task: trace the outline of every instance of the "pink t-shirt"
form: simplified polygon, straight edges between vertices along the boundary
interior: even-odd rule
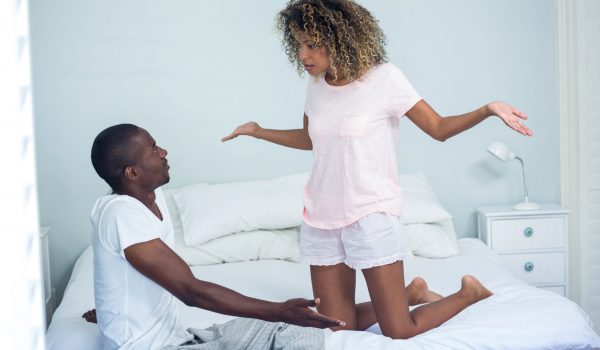
[[[328,85],[323,76],[309,78],[305,112],[309,120],[309,134],[313,145],[314,163],[311,176],[305,188],[304,201],[304,221],[315,228],[332,229],[346,226],[371,213],[384,212],[400,216],[403,205],[397,166],[398,120],[418,102],[421,98],[400,70],[389,62],[372,67],[361,79],[343,86]]]

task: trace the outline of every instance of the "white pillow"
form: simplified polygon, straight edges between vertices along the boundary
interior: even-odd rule
[[[200,245],[192,246],[187,246],[183,241],[183,235],[176,236],[174,251],[189,265],[206,265],[268,259],[274,259],[291,261],[295,262],[299,262],[299,246],[298,242],[299,234],[299,227],[281,230],[243,232],[232,234],[215,239]]]
[[[173,197],[174,194],[182,190],[183,189],[167,189],[163,188],[163,193],[168,209],[171,218],[176,240],[178,235],[183,237],[183,226],[181,220],[179,211]],[[204,187],[209,185],[205,183],[198,183],[184,188],[188,190],[198,187]]]
[[[173,198],[173,194],[182,190],[163,190],[165,199],[173,225],[175,240],[174,251],[189,265],[204,265],[265,259],[277,259],[297,262],[299,258],[299,248],[298,243],[299,227],[281,230],[244,232],[230,235],[215,239],[200,245],[190,246],[185,245],[183,231],[183,227],[180,217],[179,211]],[[284,178],[276,179],[282,182],[302,183],[301,178],[291,176]],[[209,185],[200,183],[189,187],[203,187]]]
[[[404,224],[413,224],[436,223],[452,219],[452,215],[445,210],[435,194],[426,177],[420,173],[414,174],[400,174],[399,178],[400,184],[403,194],[403,199],[404,205],[401,220]]]
[[[409,224],[404,226],[409,238],[409,244],[413,254],[430,258],[443,258],[458,254],[458,245],[456,233],[453,225],[452,220],[447,220],[433,224]]]
[[[303,173],[265,181],[252,181],[227,183],[204,186],[190,186],[173,192],[173,197],[180,215],[186,245],[191,246],[201,244],[217,238],[234,233],[247,231],[280,229],[293,227],[301,225],[303,205],[302,200],[303,189],[309,174]]]

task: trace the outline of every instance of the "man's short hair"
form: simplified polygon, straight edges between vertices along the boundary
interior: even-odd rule
[[[120,191],[122,184],[123,174],[125,167],[136,163],[136,147],[134,139],[142,129],[137,126],[132,124],[119,124],[107,128],[98,134],[93,143],[91,153],[91,160],[94,168],[99,176],[107,182],[114,192]]]

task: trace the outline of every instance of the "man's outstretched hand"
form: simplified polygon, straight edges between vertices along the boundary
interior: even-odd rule
[[[319,298],[312,300],[298,298],[296,299],[291,299],[285,302],[281,303],[281,307],[278,313],[278,321],[284,322],[301,326],[319,328],[324,328],[340,326],[345,326],[345,322],[323,315],[312,309],[309,307],[316,307],[320,302]]]

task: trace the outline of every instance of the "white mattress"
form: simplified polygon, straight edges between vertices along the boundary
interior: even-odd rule
[[[493,292],[493,296],[470,307],[439,327],[407,340],[395,340],[382,336],[377,325],[370,328],[368,332],[344,331],[326,334],[326,349],[589,349],[600,348],[600,337],[593,331],[588,317],[575,303],[554,293],[529,286],[507,271],[502,262],[481,241],[470,238],[459,239],[460,255],[444,259],[431,259],[415,257],[405,263],[406,282],[418,275],[425,278],[431,289],[445,295],[455,292],[459,288],[461,275],[470,274],[476,276]],[[308,266],[279,260],[256,261],[191,267],[197,278],[226,286],[249,296],[276,301],[281,301],[295,297],[312,298],[312,292]],[[47,348],[51,350],[99,349],[99,333],[95,324],[88,323],[80,317],[85,311],[94,307],[93,290],[93,257],[91,249],[87,249],[77,261],[61,304],[55,312],[46,336]],[[185,327],[203,328],[213,324],[225,322],[233,318],[180,304],[180,313]],[[369,297],[364,280],[359,272],[357,282],[357,302],[367,301]]]

